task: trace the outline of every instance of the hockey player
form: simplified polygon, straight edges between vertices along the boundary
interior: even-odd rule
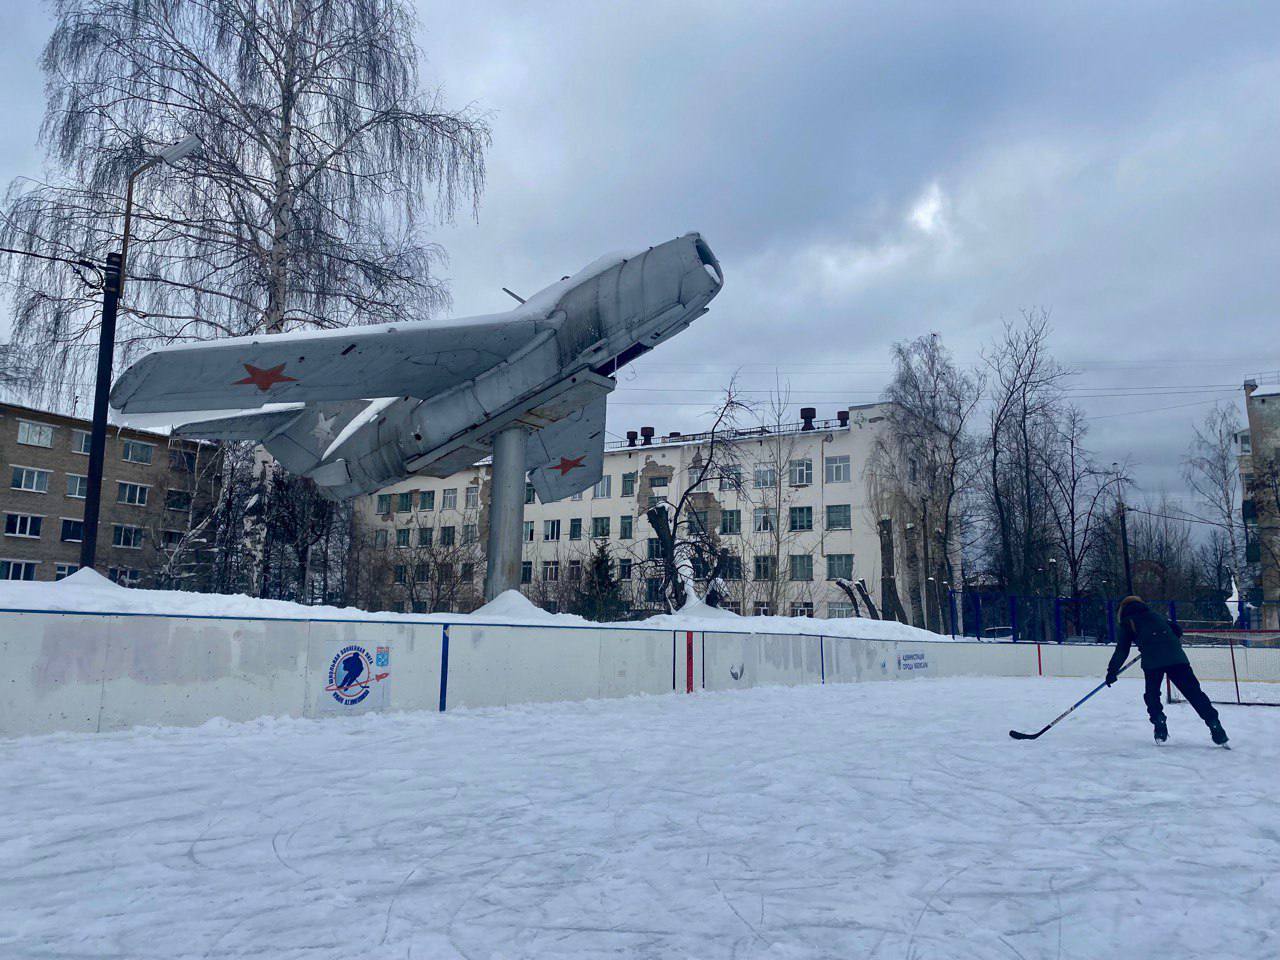
[[[1132,644],[1136,643],[1141,655],[1141,666],[1145,676],[1144,698],[1157,742],[1162,743],[1168,739],[1167,724],[1161,701],[1161,683],[1166,676],[1185,697],[1208,727],[1214,744],[1227,745],[1228,738],[1219,721],[1218,713],[1201,687],[1180,642],[1181,627],[1154,612],[1137,596],[1128,596],[1121,602],[1118,613],[1119,635],[1115,651],[1109,663],[1106,678],[1108,687],[1116,681],[1117,673],[1126,660]]]

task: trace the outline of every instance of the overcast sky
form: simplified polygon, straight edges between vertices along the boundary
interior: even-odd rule
[[[725,266],[726,286],[705,318],[626,372],[611,402],[610,432],[641,426],[697,431],[731,375],[762,401],[777,380],[790,385],[791,400],[830,417],[839,406],[876,399],[889,375],[889,344],[934,330],[968,364],[1007,320],[1032,307],[1052,311],[1055,355],[1078,370],[1072,397],[1091,416],[1093,443],[1104,462],[1130,457],[1145,489],[1179,491],[1179,463],[1194,423],[1217,399],[1238,403],[1243,378],[1280,381],[1280,239],[1280,7],[1275,3],[852,3],[502,3],[419,4],[427,76],[455,104],[473,103],[490,114],[495,136],[481,216],[441,230],[457,314],[507,309],[503,286],[530,293],[610,250],[652,244],[695,228],[703,233]],[[43,102],[37,58],[49,24],[36,4],[10,2],[0,49],[6,136],[0,143],[0,181],[42,169],[36,135]]]

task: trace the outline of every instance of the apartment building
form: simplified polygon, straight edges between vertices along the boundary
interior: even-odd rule
[[[598,545],[605,544],[635,610],[661,609],[661,581],[655,560],[657,543],[645,512],[662,499],[675,504],[688,491],[688,519],[729,552],[726,607],[742,613],[845,617],[854,608],[835,580],[865,578],[872,586],[879,581],[879,538],[863,475],[883,416],[877,403],[841,409],[834,419],[821,420],[807,407],[800,422],[765,425],[714,435],[658,434],[651,428],[628,432],[627,439],[607,445],[602,479],[591,489],[565,500],[544,505],[527,486],[521,591],[550,610],[568,608]],[[356,502],[356,535],[369,552],[360,566],[373,594],[362,600],[393,609],[471,609],[482,603],[483,551],[487,533],[487,466],[481,464],[447,478],[412,477]]]
[[[1255,626],[1265,629],[1280,629],[1280,387],[1271,386],[1260,388],[1255,380],[1247,380],[1244,385],[1248,430],[1238,436],[1241,476],[1245,494],[1241,508],[1247,536],[1247,560],[1258,565],[1261,596],[1260,621]]]
[[[91,422],[9,403],[0,403],[0,453],[4,481],[0,486],[0,513],[5,521],[0,546],[0,579],[53,581],[65,578],[78,568],[83,531],[83,509],[86,496]],[[98,568],[120,583],[150,585],[188,542],[194,516],[203,508],[199,478],[217,475],[209,466],[217,448],[156,433],[112,426],[107,439],[98,543]]]

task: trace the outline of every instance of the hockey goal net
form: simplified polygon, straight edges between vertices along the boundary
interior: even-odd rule
[[[1280,706],[1280,630],[1205,629],[1186,625],[1182,642],[1203,689],[1215,704]],[[1171,703],[1184,702],[1186,698],[1166,680],[1167,700]]]

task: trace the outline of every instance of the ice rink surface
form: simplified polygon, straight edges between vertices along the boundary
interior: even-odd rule
[[[1153,746],[1136,682],[1122,680],[1036,743],[1013,742],[1007,729],[1035,730],[1089,688],[1089,681],[971,679],[779,689],[449,713],[276,721],[0,742],[6,778],[0,830],[0,956],[8,958],[568,958],[1120,958],[1124,960],[1280,957],[1280,709],[1223,708],[1234,751],[1215,749],[1188,705],[1170,706],[1171,743]]]

